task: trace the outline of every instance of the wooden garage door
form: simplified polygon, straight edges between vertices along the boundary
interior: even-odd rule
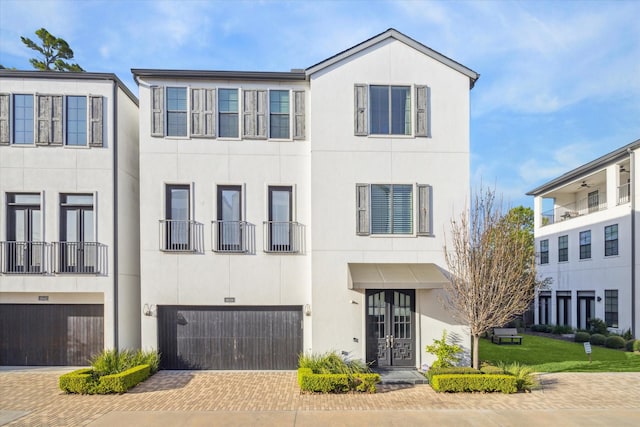
[[[86,366],[90,357],[104,348],[104,312],[103,305],[53,304],[0,304],[0,365],[9,366]]]
[[[297,368],[297,359],[303,345],[302,322],[302,306],[235,307],[177,306],[159,306],[158,311],[159,350],[161,354],[161,368],[166,369],[208,369],[231,370],[288,370]]]

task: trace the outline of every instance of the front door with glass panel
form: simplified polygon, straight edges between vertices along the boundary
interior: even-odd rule
[[[366,294],[367,305],[366,310],[367,344],[367,362],[371,362],[379,367],[414,367],[416,362],[415,351],[415,290],[369,290]]]
[[[44,247],[42,242],[41,223],[40,194],[8,194],[7,241],[4,245],[5,259],[5,271],[9,273],[37,273],[42,271],[43,255]]]
[[[90,273],[95,271],[97,264],[97,248],[94,233],[94,220],[93,195],[74,194],[61,196],[61,221],[59,255],[59,272],[80,273]]]

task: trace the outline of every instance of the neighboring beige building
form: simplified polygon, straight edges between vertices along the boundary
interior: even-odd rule
[[[337,350],[383,367],[420,367],[434,360],[423,349],[446,330],[456,335],[468,352],[469,333],[443,310],[439,297],[446,279],[443,249],[448,222],[465,208],[469,195],[469,92],[480,75],[392,29],[306,69],[281,72],[193,71],[132,69],[140,91],[140,238],[142,347],[160,349],[164,368],[217,369],[295,369],[299,352]]]
[[[640,203],[640,191],[636,184],[640,178],[636,160],[640,150],[640,139],[631,143],[571,171],[529,192],[534,197],[535,225],[535,238],[538,255],[538,270],[541,278],[551,278],[551,287],[538,292],[536,300],[535,323],[566,325],[580,329],[588,329],[590,319],[595,317],[604,320],[611,331],[622,333],[630,330],[637,338],[640,328],[640,285],[638,253],[640,242],[638,203]]]
[[[114,74],[0,70],[0,365],[85,365],[92,354],[105,348],[135,348],[140,346],[138,143],[138,100]]]

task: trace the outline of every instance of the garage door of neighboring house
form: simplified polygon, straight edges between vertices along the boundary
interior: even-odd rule
[[[208,306],[159,306],[158,317],[159,350],[161,354],[161,368],[166,369],[264,370],[288,370],[297,368],[297,358],[303,347],[302,306],[238,306],[230,307]]]
[[[0,365],[7,366],[86,366],[91,356],[103,350],[104,346],[104,310],[101,304],[0,304]]]

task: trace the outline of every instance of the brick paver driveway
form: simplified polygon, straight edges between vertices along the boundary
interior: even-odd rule
[[[480,410],[485,411],[514,410],[537,411],[594,409],[631,411],[632,417],[640,414],[640,373],[589,373],[545,374],[541,376],[542,388],[531,393],[507,395],[497,394],[437,394],[427,385],[405,386],[383,386],[377,394],[319,395],[300,395],[294,372],[161,371],[126,394],[101,396],[66,395],[57,388],[57,378],[64,370],[0,370],[0,412],[26,414],[12,421],[8,425],[41,425],[45,426],[86,425],[111,412],[146,411],[280,411],[299,413],[310,411],[412,411],[435,410]]]

